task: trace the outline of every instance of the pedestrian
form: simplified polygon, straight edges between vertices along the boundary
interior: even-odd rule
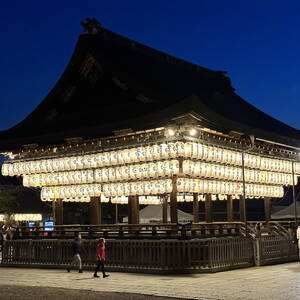
[[[79,266],[79,273],[83,273],[82,268],[82,261],[81,256],[83,248],[81,234],[78,234],[75,238],[73,242],[72,241],[73,258],[70,264],[70,266],[67,270],[69,273],[74,264]]]
[[[97,273],[99,270],[99,269],[101,265],[101,269],[103,276],[103,278],[108,277],[109,277],[109,275],[105,273],[105,268],[104,266],[106,254],[105,253],[105,240],[104,238],[100,238],[98,242],[97,249],[97,264],[94,273],[94,277],[99,277],[97,274]]]

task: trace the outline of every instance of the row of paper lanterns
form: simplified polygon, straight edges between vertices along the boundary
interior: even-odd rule
[[[129,164],[147,161],[153,161],[177,158],[182,157],[182,158],[208,161],[241,166],[242,162],[242,152],[227,149],[215,146],[206,145],[201,143],[191,142],[177,142],[175,143],[165,143],[157,145],[144,146],[127,149],[76,156],[26,161],[14,161],[4,163],[2,167],[2,174],[5,176],[11,176],[27,174],[34,174],[86,169]],[[280,159],[270,158],[252,154],[244,153],[244,160],[245,167],[257,169],[288,173],[292,173],[292,165],[291,161]],[[294,172],[300,175],[300,163],[294,162]]]
[[[104,168],[92,170],[86,170],[63,172],[44,174],[24,175],[23,180],[23,185],[31,187],[46,186],[79,184],[96,183],[101,183],[132,180],[153,178],[164,177],[168,177],[179,174],[179,160],[167,160],[153,163],[138,164],[112,168]],[[242,181],[242,169],[238,167],[216,164],[207,163],[199,161],[184,160],[183,163],[183,174],[195,177],[201,177],[221,179],[236,181]],[[245,169],[245,181],[249,182],[284,185],[292,185],[293,181],[292,174],[272,172],[250,169]],[[295,185],[297,182],[297,175],[294,175]]]
[[[43,187],[41,191],[41,198],[44,202],[50,199],[59,199],[79,197],[92,197],[104,195],[105,197],[120,196],[143,195],[159,194],[170,193],[172,190],[172,179],[167,179],[165,180],[158,180],[135,182],[130,182],[114,184],[106,184],[102,185],[98,184],[74,185],[70,186],[65,186]]]
[[[12,215],[11,216],[14,220],[19,222],[24,221],[42,221],[42,215],[40,214],[35,214],[21,213],[17,213]],[[4,214],[0,214],[0,220],[2,223],[5,219],[5,215]]]
[[[170,193],[172,190],[172,179],[166,179],[164,180],[157,180],[121,183],[109,184],[105,184],[102,186],[99,184],[79,185],[67,186],[43,187],[41,193],[41,199],[45,201],[51,199],[65,199],[79,197],[89,197],[98,196],[113,197],[139,195],[156,195]],[[212,180],[205,180],[185,178],[178,178],[177,185],[178,192],[183,193],[205,193],[216,194],[239,195],[243,195],[243,185],[238,182],[224,182]],[[246,184],[245,187],[247,197],[283,197],[283,187],[278,186],[251,184]]]
[[[201,177],[222,179],[234,181],[243,181],[242,168],[238,167],[216,164],[207,163],[198,161],[193,161],[187,160],[183,162],[183,174],[192,176],[193,177]],[[246,182],[261,183],[271,184],[286,185],[293,185],[293,178],[292,174],[280,173],[274,172],[249,169],[244,169],[245,179]],[[294,175],[295,184],[297,184],[297,175]]]
[[[169,177],[175,174],[179,174],[179,160],[168,160],[166,161],[160,161],[153,163],[138,164],[112,168],[104,168],[92,170],[87,170],[64,172],[44,174],[24,175],[23,180],[23,185],[34,187],[72,184],[95,183],[101,183],[131,180],[164,177]]]
[[[178,192],[183,192],[206,193],[212,194],[243,195],[243,185],[239,182],[224,182],[212,180],[191,179],[187,178],[178,178],[177,184],[177,188]],[[250,184],[245,185],[246,196],[263,197],[283,197],[284,193],[283,187],[279,186],[266,185]]]

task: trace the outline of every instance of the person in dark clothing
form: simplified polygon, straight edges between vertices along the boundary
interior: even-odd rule
[[[67,270],[69,273],[74,264],[79,266],[79,273],[83,273],[82,268],[82,261],[81,256],[83,248],[81,235],[79,233],[79,235],[75,237],[74,241],[72,242],[73,258],[71,262],[70,266]]]
[[[104,238],[100,238],[98,242],[97,249],[97,264],[94,273],[94,277],[99,277],[97,274],[97,273],[99,270],[99,269],[101,265],[101,269],[103,276],[103,278],[108,277],[109,277],[109,275],[105,273],[105,269],[104,266],[106,254],[105,253],[105,240]]]

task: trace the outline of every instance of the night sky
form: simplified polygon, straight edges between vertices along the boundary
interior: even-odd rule
[[[80,1],[70,0],[58,1],[16,0],[0,2],[0,26],[1,30],[0,59],[0,131],[16,124],[26,117],[45,97],[62,74],[73,52],[78,36],[83,31],[79,23],[87,17],[95,17],[108,29],[162,51],[214,70],[226,70],[231,78],[237,93],[253,105],[274,117],[300,130],[299,110],[300,82],[300,1],[254,0],[250,1],[232,0],[118,0],[88,0]]]

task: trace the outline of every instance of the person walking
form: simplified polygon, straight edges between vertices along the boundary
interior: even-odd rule
[[[98,242],[97,249],[97,264],[94,273],[94,277],[101,277],[97,275],[97,273],[99,270],[100,266],[101,266],[101,270],[103,275],[103,278],[108,277],[109,277],[109,275],[105,273],[105,268],[104,266],[106,254],[105,253],[105,240],[104,238],[100,238]]]
[[[82,268],[82,263],[81,254],[83,249],[82,240],[81,234],[78,234],[75,238],[72,244],[73,256],[73,258],[69,267],[67,270],[69,273],[74,264],[79,266],[79,273],[83,273]]]

